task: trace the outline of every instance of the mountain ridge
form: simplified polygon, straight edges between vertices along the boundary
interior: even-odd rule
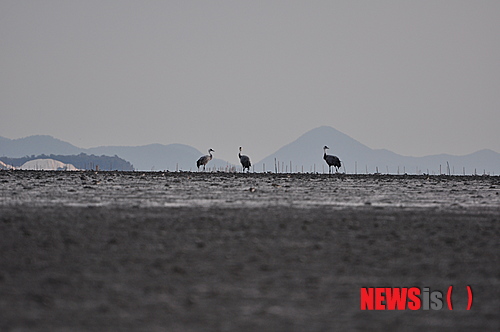
[[[500,154],[490,149],[482,149],[466,155],[458,156],[445,153],[418,157],[400,155],[387,149],[372,149],[353,138],[329,126],[321,126],[310,130],[253,165],[252,170],[258,172],[264,171],[297,172],[328,172],[328,167],[323,159],[323,146],[327,145],[331,148],[327,153],[337,155],[342,161],[342,172],[359,174],[364,173],[419,174],[423,173],[434,174],[444,173],[463,174],[500,174]],[[48,135],[34,135],[23,138],[11,139],[0,136],[0,156],[19,157],[44,154],[74,154],[85,153],[90,154],[115,155],[132,163],[136,170],[196,171],[196,161],[203,153],[191,146],[179,143],[164,144],[154,143],[138,146],[101,146],[84,149]],[[234,170],[234,165],[224,160],[215,158],[216,152],[214,158],[206,167],[222,170]],[[241,169],[241,165],[237,165],[237,169]]]
[[[204,154],[195,148],[181,143],[174,143],[166,145],[158,143],[154,143],[138,146],[101,146],[89,148],[81,148],[77,147],[72,144],[53,137],[49,135],[33,135],[27,137],[15,139],[11,139],[0,136],[0,157],[7,156],[10,158],[21,158],[26,156],[49,155],[77,155],[81,153],[92,155],[118,156],[133,164],[136,170],[151,171],[151,170],[188,171],[196,171],[196,160]],[[214,153],[214,159],[207,165],[207,169],[221,169],[228,170],[235,166],[226,161],[216,158]]]
[[[403,156],[387,149],[372,149],[358,141],[330,126],[320,126],[305,133],[292,142],[284,146],[255,164],[254,169],[258,171],[290,171],[290,166],[292,172],[316,172],[321,173],[328,172],[328,167],[323,159],[323,145],[331,147],[328,153],[339,157],[342,162],[342,172],[359,174],[363,173],[420,174],[424,173],[433,174],[445,173],[450,164],[450,173],[463,174],[464,167],[466,174],[484,173],[491,174],[500,174],[500,154],[490,149],[484,149],[462,156],[458,156],[447,154],[442,154],[419,157]]]

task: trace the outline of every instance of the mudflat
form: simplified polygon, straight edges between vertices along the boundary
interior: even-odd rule
[[[85,331],[89,330],[200,331],[232,331],[453,330],[495,331],[500,328],[498,313],[500,306],[500,181],[499,177],[403,176],[363,175],[183,173],[1,171],[0,180],[0,331]],[[364,287],[415,287],[443,293],[443,308],[439,310],[360,310],[360,290]],[[449,286],[453,286],[453,310],[449,310],[445,297]],[[468,310],[467,285],[473,293],[472,307]]]

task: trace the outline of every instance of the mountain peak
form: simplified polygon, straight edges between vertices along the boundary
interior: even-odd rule
[[[12,157],[23,157],[27,155],[35,155],[43,153],[48,155],[51,154],[64,154],[68,155],[81,153],[82,149],[61,140],[48,135],[34,135],[17,139],[6,139],[0,147],[0,155]]]
[[[328,153],[337,156],[342,162],[342,171],[349,173],[363,173],[386,172],[395,174],[410,173],[426,173],[435,174],[439,172],[440,166],[449,162],[450,167],[455,167],[456,172],[465,170],[469,175],[475,168],[498,174],[499,154],[491,150],[482,150],[470,155],[459,157],[454,157],[446,155],[428,156],[419,158],[402,156],[385,149],[372,149],[338,130],[329,126],[320,126],[305,133],[298,138],[254,165],[255,171],[262,171],[265,167],[265,171],[273,171],[277,168],[295,172],[329,172],[323,157],[323,145],[331,147]]]
[[[476,172],[499,175],[500,154],[487,148],[465,156],[452,156],[445,154],[422,157],[405,157],[385,149],[372,149],[338,130],[332,127],[324,125],[311,129],[296,139],[254,165],[254,171],[259,172],[264,171],[274,171],[278,164],[280,171],[297,172],[329,172],[323,157],[323,146],[330,146],[328,153],[337,156],[342,162],[342,171],[359,174],[363,173],[386,172],[394,174],[412,173],[421,173],[438,174],[443,165],[449,165],[454,174],[472,174]],[[8,156],[12,158],[43,154],[68,155],[75,155],[82,153],[101,154],[111,156],[116,155],[130,162],[139,170],[196,170],[196,161],[203,153],[190,146],[182,144],[153,144],[132,147],[120,146],[105,146],[88,149],[82,149],[48,135],[36,135],[13,140],[0,136],[0,156]],[[225,168],[233,167],[228,162],[214,158],[210,163],[211,167]]]
[[[274,169],[274,159],[276,158],[277,162],[281,162],[284,166],[292,164],[292,171],[301,171],[308,172],[312,170],[320,171],[324,167],[323,152],[323,147],[327,144],[330,148],[330,153],[336,155],[342,160],[351,160],[354,153],[361,155],[367,155],[371,153],[371,149],[351,137],[332,127],[328,126],[320,126],[305,133],[295,140],[264,159],[256,164],[255,169],[261,171],[265,163],[267,171]]]

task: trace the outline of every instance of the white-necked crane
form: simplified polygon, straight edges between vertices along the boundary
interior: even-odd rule
[[[202,164],[203,166],[203,170],[205,170],[205,167],[207,163],[211,160],[212,160],[213,157],[211,152],[215,152],[216,151],[210,148],[208,151],[209,154],[201,157],[197,160],[197,164],[198,170],[199,172],[199,168]]]
[[[341,162],[339,158],[337,156],[331,155],[327,155],[326,151],[330,148],[329,147],[325,145],[323,149],[324,149],[324,154],[323,159],[325,160],[329,167],[329,174],[331,174],[331,168],[333,165],[336,169],[336,172],[338,172],[338,170],[341,166]]]
[[[245,167],[249,173],[249,169],[251,165],[250,159],[248,156],[244,155],[241,154],[242,149],[241,145],[239,148],[239,153],[238,155],[241,163],[243,167],[243,172],[245,171]]]

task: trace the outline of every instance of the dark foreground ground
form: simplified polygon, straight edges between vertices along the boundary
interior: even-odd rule
[[[118,331],[129,330],[152,331],[252,331],[429,330],[498,331],[500,302],[500,208],[498,204],[499,178],[356,177],[193,174],[90,174],[54,172],[0,172],[0,331]],[[453,285],[453,311],[448,310],[445,297],[442,310],[360,311],[360,287],[425,287],[445,293]],[[467,284],[472,287],[474,298],[471,310],[467,311]],[[213,197],[196,190],[200,187],[219,189]],[[335,198],[339,191],[351,193],[351,198]]]

